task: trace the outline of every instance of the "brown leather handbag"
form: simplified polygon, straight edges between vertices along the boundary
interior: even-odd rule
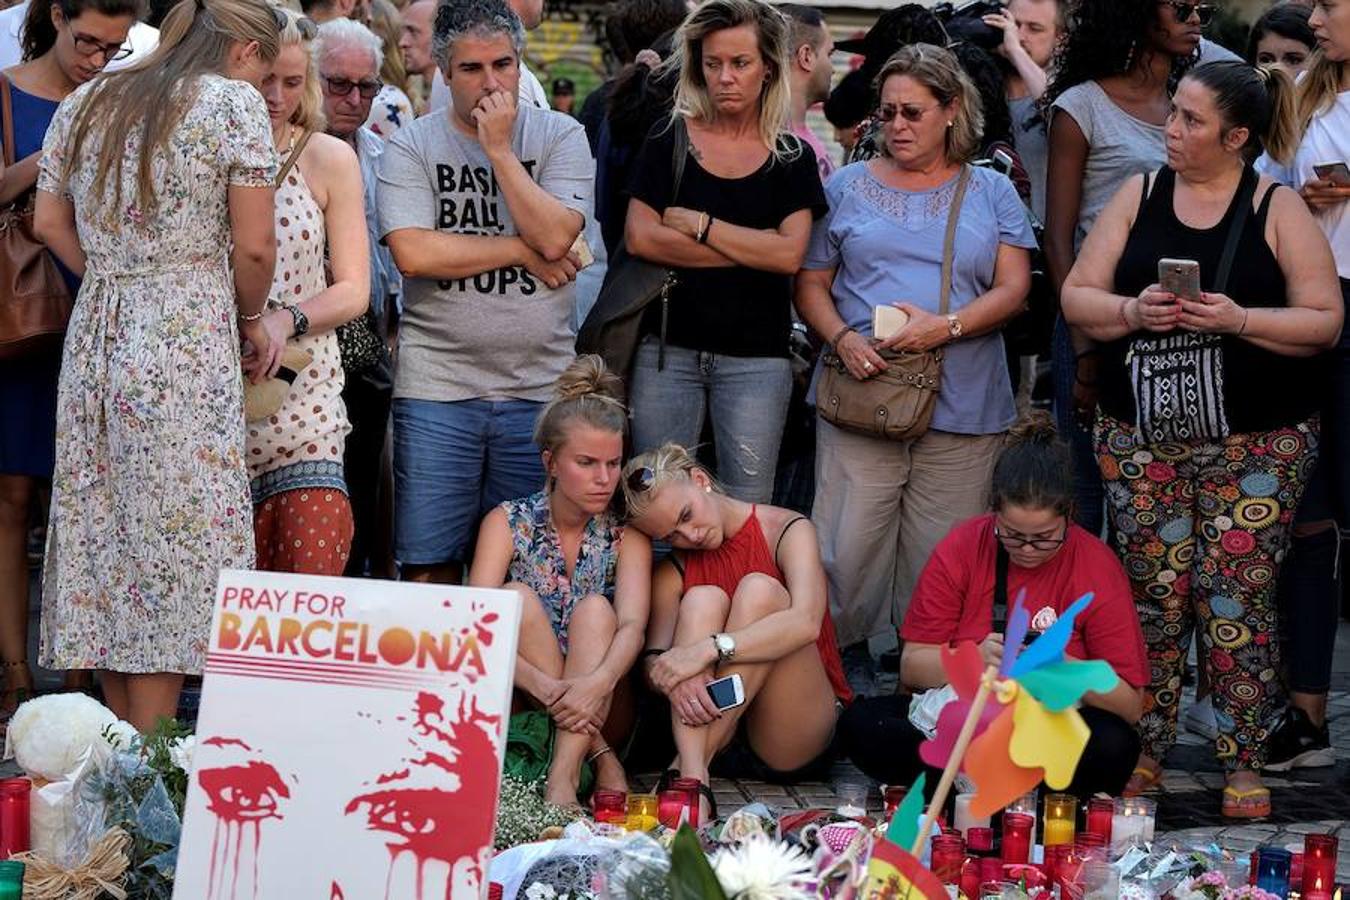
[[[73,306],[73,298],[50,252],[34,233],[33,221],[36,190],[29,190],[0,209],[0,360],[16,359],[60,344],[68,324]],[[3,160],[6,168],[16,163],[10,81],[0,74],[0,113],[3,117]]]
[[[940,349],[919,352],[889,351],[880,353],[888,368],[865,380],[856,379],[832,350],[824,354],[821,376],[817,388],[817,411],[821,419],[843,430],[889,440],[906,440],[922,436],[930,425],[940,385],[943,353]],[[970,177],[970,168],[966,165],[962,170],[948,216],[941,269],[939,315],[947,316],[949,308],[956,229]]]

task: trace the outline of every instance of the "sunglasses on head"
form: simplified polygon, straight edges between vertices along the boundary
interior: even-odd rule
[[[656,479],[655,472],[649,467],[643,466],[632,471],[629,475],[626,482],[628,490],[635,494],[642,494],[652,489]]]
[[[1171,6],[1179,23],[1189,22],[1193,14],[1197,16],[1201,25],[1208,25],[1213,19],[1217,11],[1216,7],[1210,4],[1186,2],[1182,0],[1162,0],[1162,4]]]

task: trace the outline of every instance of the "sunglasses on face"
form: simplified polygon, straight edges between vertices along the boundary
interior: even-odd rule
[[[383,86],[382,81],[354,81],[343,78],[336,78],[324,76],[325,87],[328,94],[335,97],[347,97],[355,88],[362,99],[372,99],[379,93]]]
[[[885,105],[880,107],[874,117],[883,124],[888,124],[894,121],[898,116],[908,123],[915,124],[921,122],[926,115],[936,109],[941,108],[942,104],[936,104],[927,108],[907,104],[899,106]]]
[[[77,51],[83,56],[90,57],[101,54],[106,62],[124,59],[132,54],[132,49],[120,43],[100,41],[93,37],[72,30],[71,34]]]
[[[1177,22],[1182,23],[1188,22],[1193,15],[1197,16],[1201,25],[1208,25],[1214,18],[1217,8],[1211,4],[1185,2],[1181,0],[1163,0],[1162,5],[1172,6]]]

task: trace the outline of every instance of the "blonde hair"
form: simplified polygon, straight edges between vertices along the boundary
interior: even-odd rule
[[[784,15],[762,0],[707,0],[689,14],[676,33],[674,51],[661,68],[679,72],[671,121],[680,116],[710,123],[717,113],[704,80],[702,42],[712,33],[748,24],[755,27],[759,52],[768,71],[768,80],[759,97],[759,138],[775,157],[782,160],[800,152],[800,143],[793,134],[784,133],[790,110],[788,70],[790,28]]]
[[[86,95],[73,117],[69,153],[62,173],[65,180],[75,170],[90,134],[100,134],[93,190],[94,195],[104,197],[112,180],[113,202],[104,204],[105,224],[111,231],[119,232],[125,207],[122,186],[124,149],[133,132],[141,136],[137,166],[137,207],[147,216],[157,208],[152,163],[196,99],[197,80],[205,74],[221,74],[233,43],[257,42],[261,59],[273,62],[280,50],[278,13],[264,0],[180,0],[169,12],[161,24],[158,47],[146,59],[127,69],[103,75]]]
[[[383,83],[396,87],[405,93],[409,93],[409,77],[399,44],[402,20],[399,8],[389,0],[372,0],[371,9],[370,29],[381,39],[383,47],[383,60],[379,75]]]
[[[305,39],[298,24],[305,16],[289,7],[277,6],[286,18],[286,23],[279,36],[281,47],[298,46],[304,51],[306,62],[305,85],[298,106],[289,121],[307,131],[321,132],[326,128],[322,91],[316,63],[312,53],[312,39]],[[318,27],[309,20],[313,29]]]
[[[685,447],[674,443],[667,443],[654,450],[641,454],[629,461],[623,471],[622,483],[628,520],[633,520],[642,517],[650,507],[659,491],[670,483],[691,482],[695,471],[701,471],[708,480],[714,492],[723,493],[722,488]],[[644,470],[648,470],[649,476],[641,479],[633,477]]]
[[[949,162],[967,163],[977,155],[984,126],[983,108],[978,90],[955,56],[948,49],[925,43],[916,43],[903,48],[888,59],[874,80],[874,91],[878,98],[886,81],[894,76],[908,76],[926,87],[945,108],[957,101],[957,109],[945,136],[945,151]],[[882,141],[882,151],[887,154],[886,144]]]
[[[565,441],[570,428],[576,421],[606,432],[624,434],[627,422],[627,411],[623,401],[623,381],[608,370],[602,358],[597,355],[589,354],[577,357],[560,376],[555,384],[553,397],[540,412],[534,431],[534,442],[542,451],[556,451]]]
[[[1310,65],[1298,83],[1296,100],[1297,118],[1297,131],[1294,149],[1307,131],[1315,117],[1331,109],[1340,91],[1346,64],[1328,59],[1321,48],[1313,52]],[[1276,158],[1285,164],[1291,160]],[[1292,149],[1287,156],[1292,157]]]

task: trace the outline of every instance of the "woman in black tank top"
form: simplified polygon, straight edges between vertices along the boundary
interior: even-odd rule
[[[1161,762],[1175,739],[1182,676],[1192,631],[1200,634],[1199,657],[1209,676],[1218,727],[1216,752],[1228,772],[1221,811],[1230,818],[1254,818],[1270,814],[1270,796],[1257,774],[1266,760],[1268,736],[1284,708],[1276,689],[1280,671],[1275,586],[1294,514],[1316,456],[1319,435],[1316,355],[1336,343],[1343,310],[1330,249],[1298,196],[1257,176],[1246,161],[1262,145],[1277,158],[1287,152],[1290,83],[1282,73],[1259,71],[1241,63],[1214,63],[1194,69],[1180,84],[1167,125],[1168,165],[1154,176],[1131,179],[1099,218],[1063,288],[1065,318],[1103,344],[1096,437],[1114,545],[1129,573],[1148,648],[1151,672],[1140,728],[1143,752],[1127,793],[1144,789],[1161,779]],[[1157,285],[1160,259],[1196,261],[1202,290],[1198,297],[1178,297]]]

